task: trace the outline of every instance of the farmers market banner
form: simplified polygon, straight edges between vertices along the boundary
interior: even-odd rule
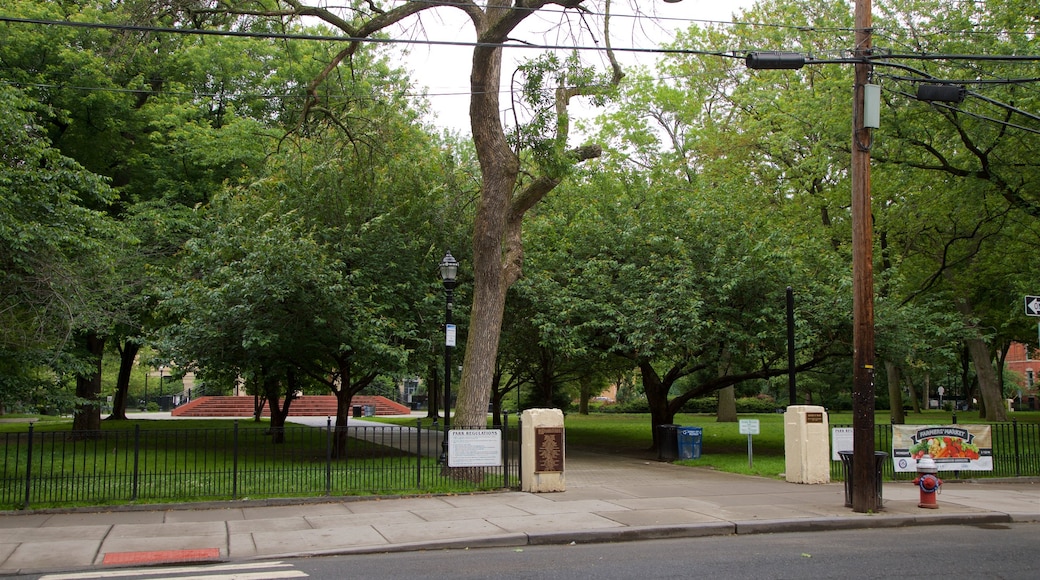
[[[894,468],[896,472],[916,472],[918,460],[927,453],[933,458],[939,471],[993,471],[991,426],[985,425],[925,426],[915,425],[893,425],[893,454]]]

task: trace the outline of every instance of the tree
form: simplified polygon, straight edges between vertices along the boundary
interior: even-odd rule
[[[232,14],[244,19],[261,18],[291,19],[305,16],[318,19],[351,38],[367,38],[416,15],[438,9],[460,9],[470,20],[477,38],[471,65],[471,92],[470,116],[473,141],[481,170],[480,195],[473,223],[472,253],[473,301],[455,422],[462,426],[484,426],[493,377],[507,290],[519,278],[523,261],[521,226],[525,214],[562,181],[569,167],[599,154],[596,147],[571,147],[565,113],[568,100],[587,92],[601,92],[600,86],[570,88],[563,75],[548,79],[556,95],[557,110],[564,113],[553,127],[554,132],[538,141],[542,144],[542,163],[524,163],[507,137],[501,118],[500,90],[503,46],[523,23],[550,5],[581,12],[585,3],[581,0],[538,0],[516,4],[508,0],[489,0],[483,4],[469,1],[406,1],[385,9],[373,3],[353,4],[343,16],[323,7],[308,6],[297,0],[283,0],[276,2],[233,5],[220,2],[184,8],[188,18],[218,14]],[[317,88],[359,49],[359,42],[349,42],[308,85],[309,100],[303,111],[303,120],[324,111]]]
[[[889,363],[899,366],[899,356],[924,352],[920,342],[927,337],[940,352],[955,338],[972,345],[973,361],[984,386],[984,400],[999,400],[999,385],[991,369],[996,349],[987,345],[990,333],[967,335],[959,329],[973,324],[985,329],[1004,326],[1003,315],[992,318],[982,313],[1008,312],[1008,293],[979,287],[978,269],[992,270],[990,247],[997,248],[1011,211],[1034,215],[1036,166],[1027,144],[1036,134],[1015,121],[1027,120],[1036,95],[1022,96],[1019,85],[998,80],[1030,76],[1017,64],[994,62],[965,71],[963,58],[948,62],[933,55],[977,53],[983,43],[992,54],[1023,54],[1036,41],[1015,33],[987,35],[985,43],[970,42],[953,32],[983,25],[989,30],[1018,30],[1032,26],[1027,12],[1014,2],[954,11],[946,1],[924,1],[883,8],[877,25],[889,31],[892,44],[933,56],[906,66],[896,58],[877,58],[876,75],[885,92],[881,130],[875,132],[872,155],[881,165],[874,178],[874,220],[880,259],[878,335]],[[847,66],[816,65],[797,71],[761,71],[750,74],[741,65],[721,66],[718,59],[692,55],[669,59],[662,77],[677,80],[639,85],[654,87],[653,97],[635,96],[614,125],[633,137],[632,157],[647,168],[657,141],[647,127],[661,126],[671,148],[688,161],[668,169],[682,171],[689,181],[709,179],[715,186],[755,188],[778,209],[812,233],[829,237],[838,256],[848,259],[848,187]],[[715,46],[736,44],[762,50],[797,50],[810,55],[826,54],[835,41],[834,30],[852,30],[847,3],[810,3],[781,0],[761,3],[744,15],[748,22],[783,22],[790,26],[763,28],[752,26],[693,28],[676,42],[679,47],[708,52]],[[984,70],[995,81],[977,85],[981,97],[956,107],[923,104],[909,98],[918,82],[977,77]],[[963,313],[963,321],[955,324],[941,315],[956,310]],[[811,227],[810,215],[827,229]],[[979,305],[981,295],[994,301]],[[882,67],[890,59],[898,68]],[[631,122],[635,110],[641,123]]]
[[[1030,277],[1029,269],[1009,265],[1007,255],[1036,234],[1031,226],[1021,227],[1022,220],[1040,217],[1036,187],[1040,168],[1032,152],[1038,139],[1036,130],[1022,124],[1035,122],[1036,95],[1016,84],[1001,81],[1028,74],[1019,63],[988,60],[980,61],[935,59],[915,62],[910,74],[886,74],[892,138],[885,139],[875,156],[896,179],[901,194],[892,196],[890,228],[892,244],[905,249],[903,260],[914,265],[922,275],[906,277],[905,295],[914,300],[938,292],[948,297],[948,306],[962,315],[962,323],[971,331],[963,337],[979,382],[985,417],[992,421],[1006,420],[1003,389],[993,365],[1000,351],[999,329],[1005,328],[1022,297],[1008,292],[1023,275]],[[921,1],[884,9],[884,17],[893,22],[914,21],[914,26],[905,30],[904,44],[930,54],[1016,54],[1036,52],[1036,39],[1014,33],[994,34],[968,41],[962,34],[933,34],[937,31],[981,29],[1013,31],[1036,24],[1019,3],[1005,2],[949,12],[946,1]],[[972,68],[966,101],[955,105],[922,103],[911,97],[916,88],[908,83],[963,78],[966,66]]]
[[[653,425],[669,424],[686,401],[747,381],[786,374],[785,286],[799,280],[799,371],[803,371],[845,349],[846,324],[827,314],[845,303],[842,270],[810,244],[793,244],[783,229],[773,227],[770,213],[753,211],[740,191],[721,197],[710,191],[655,184],[640,173],[618,175],[599,167],[565,199],[554,199],[551,212],[542,212],[531,224],[530,235],[539,242],[530,255],[529,271],[520,287],[538,296],[539,314],[535,319],[548,340],[576,351],[589,349],[625,359],[639,370]],[[685,377],[681,392],[673,391]]]
[[[83,293],[96,292],[111,304],[114,316],[95,330],[99,336],[84,338],[85,342],[114,344],[121,357],[111,418],[126,419],[130,371],[153,320],[155,271],[170,260],[186,236],[184,215],[195,205],[209,200],[225,180],[235,180],[262,157],[255,125],[234,114],[236,106],[267,121],[273,116],[272,99],[257,98],[264,84],[286,83],[284,74],[269,75],[266,71],[271,43],[246,46],[237,39],[206,40],[182,35],[162,37],[138,31],[13,24],[0,31],[0,58],[5,62],[4,79],[25,85],[29,95],[40,103],[39,124],[61,152],[112,183],[112,196],[103,203],[83,200],[88,208],[104,211],[121,222],[121,229],[138,238],[138,245],[110,248],[115,261],[106,286],[80,289]],[[124,24],[134,20],[142,3],[79,2],[74,5],[54,1],[34,2],[15,0],[5,5],[9,12],[26,18]]]
[[[78,389],[79,403],[88,403],[96,370],[90,356],[79,356],[74,347],[79,336],[87,337],[107,321],[110,311],[103,295],[90,292],[108,281],[113,262],[110,249],[133,241],[119,234],[111,220],[102,212],[89,209],[85,205],[102,205],[111,199],[111,191],[105,181],[50,146],[35,118],[33,104],[17,90],[0,86],[0,138],[6,145],[0,157],[0,364],[0,396],[6,405],[34,402],[41,407],[64,407],[75,400],[57,390],[67,376],[78,376],[87,383]]]
[[[190,241],[179,284],[163,304],[179,322],[169,328],[167,341],[178,359],[198,368],[204,377],[250,375],[275,412],[279,395],[289,401],[293,383],[304,379],[325,386],[337,397],[336,454],[344,451],[352,397],[383,376],[397,376],[426,364],[423,355],[411,362],[412,354],[429,352],[431,337],[422,331],[423,323],[435,318],[440,306],[440,281],[431,274],[443,241],[459,234],[451,225],[461,221],[449,214],[462,205],[458,191],[444,185],[455,182],[458,160],[450,142],[431,137],[417,121],[419,115],[403,101],[378,101],[365,97],[350,103],[353,119],[350,128],[330,124],[312,136],[290,133],[269,159],[266,174],[253,182],[233,187],[207,207],[198,234]],[[369,74],[390,84],[395,75],[382,60],[366,62],[373,70],[362,68],[359,56],[353,82],[363,84]]]

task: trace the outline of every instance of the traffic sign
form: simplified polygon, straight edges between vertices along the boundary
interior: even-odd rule
[[[1040,296],[1025,296],[1025,313],[1029,316],[1040,316]]]

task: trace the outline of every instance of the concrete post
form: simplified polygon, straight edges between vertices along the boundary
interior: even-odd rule
[[[818,484],[830,482],[829,425],[827,414],[823,407],[810,405],[791,405],[784,414],[785,434],[786,479],[790,483]]]
[[[558,409],[529,409],[522,412],[521,447],[521,490],[525,492],[550,492],[565,491],[564,461],[565,455],[564,419],[562,411]]]

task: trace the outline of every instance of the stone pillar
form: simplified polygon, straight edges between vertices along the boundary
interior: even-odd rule
[[[810,405],[791,405],[784,414],[785,436],[786,479],[790,483],[818,484],[830,482],[829,427],[828,416],[823,407]]]
[[[564,462],[565,451],[564,420],[562,411],[558,409],[528,409],[521,414],[521,490],[525,492],[550,492],[565,491]]]

